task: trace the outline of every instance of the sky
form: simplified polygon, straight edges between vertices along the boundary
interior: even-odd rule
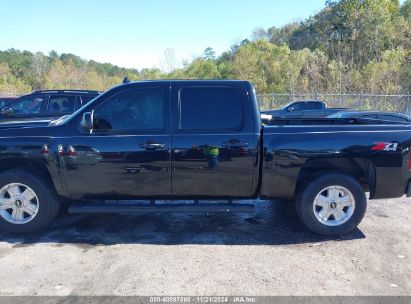
[[[268,28],[272,26],[280,26],[290,22],[302,20],[319,11],[324,7],[325,0],[186,0],[69,0],[0,0],[0,51],[12,48],[34,52],[40,51],[46,54],[53,50],[59,53],[72,53],[88,60],[92,59],[101,62],[108,62],[119,66],[138,69],[156,67],[163,67],[165,49],[172,49],[175,54],[175,61],[177,66],[185,60],[189,61],[202,54],[205,48],[211,47],[219,54],[228,49],[231,45],[251,36],[252,31],[258,27]]]

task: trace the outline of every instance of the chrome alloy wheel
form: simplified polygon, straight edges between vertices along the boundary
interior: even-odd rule
[[[338,226],[343,224],[347,222],[352,216],[354,212],[355,206],[355,200],[353,194],[349,190],[345,188],[340,186],[333,185],[325,188],[319,192],[315,198],[313,203],[313,207],[314,213],[318,221],[325,225],[330,226]]]
[[[7,221],[13,224],[25,224],[31,221],[37,215],[39,208],[39,202],[36,194],[31,188],[26,185],[18,183],[11,183],[4,186],[0,189],[0,216]]]

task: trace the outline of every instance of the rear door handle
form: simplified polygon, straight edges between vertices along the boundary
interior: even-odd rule
[[[160,149],[165,147],[165,144],[153,142],[147,142],[140,145],[141,148],[150,149]]]
[[[248,147],[248,143],[247,142],[243,142],[238,140],[230,140],[228,141],[223,143],[223,146],[226,147],[238,147],[236,148],[244,147]]]

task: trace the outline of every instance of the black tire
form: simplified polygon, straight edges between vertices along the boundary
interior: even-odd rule
[[[367,206],[367,201],[364,190],[356,180],[350,176],[339,173],[327,173],[327,174],[320,176],[312,181],[307,183],[300,188],[296,200],[296,208],[298,216],[307,228],[316,233],[323,235],[337,236],[346,234],[354,230],[359,225],[365,214]],[[346,222],[336,226],[329,226],[321,222],[317,218],[315,214],[313,204],[316,197],[321,191],[330,186],[338,186],[343,187],[350,191],[355,201],[355,208],[350,218]]]
[[[37,196],[38,200],[38,211],[31,221],[23,224],[14,224],[8,221],[0,215],[0,229],[7,232],[23,234],[24,233],[31,233],[39,230],[47,226],[57,216],[59,209],[59,201],[55,191],[44,177],[35,175],[29,171],[19,169],[19,170],[8,171],[0,174],[0,189],[9,184],[14,183],[24,184],[31,188]]]

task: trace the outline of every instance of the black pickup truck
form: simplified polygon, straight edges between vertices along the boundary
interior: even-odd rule
[[[61,203],[67,204],[70,213],[97,213],[251,211],[254,205],[232,200],[281,198],[294,199],[299,217],[310,230],[321,234],[338,235],[350,232],[360,223],[366,211],[367,201],[365,192],[370,191],[370,199],[399,197],[411,191],[409,185],[411,178],[410,167],[411,126],[403,125],[379,125],[356,124],[354,120],[337,119],[309,120],[294,125],[292,120],[275,126],[262,127],[256,96],[252,84],[246,81],[147,81],[122,84],[107,91],[71,115],[54,121],[47,126],[18,127],[0,128],[0,229],[17,233],[28,233],[44,227],[54,219]],[[173,203],[155,202],[164,199],[177,201]],[[194,200],[190,204],[176,200]],[[207,203],[202,200],[213,200]]]

